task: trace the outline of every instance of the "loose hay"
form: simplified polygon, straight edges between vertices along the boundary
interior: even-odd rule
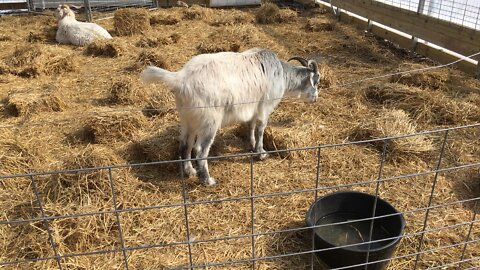
[[[147,48],[151,48],[158,47],[162,45],[166,45],[178,43],[180,39],[180,35],[176,33],[173,34],[167,37],[161,36],[156,36],[152,33],[151,35],[147,36],[142,36],[136,44],[137,47]]]
[[[294,21],[297,17],[297,12],[289,9],[280,9],[276,4],[270,3],[265,3],[267,4],[262,4],[262,6],[258,8],[255,14],[255,19],[257,23],[262,24],[283,23],[290,22]]]
[[[265,3],[267,4],[262,4],[262,6],[261,7],[257,9],[255,16],[256,20],[257,23],[264,24],[269,24],[273,23],[278,22],[281,20],[280,15],[280,10],[278,6],[272,3]]]
[[[239,52],[249,48],[256,43],[257,36],[256,33],[258,30],[252,26],[248,25],[242,26],[228,26],[221,28],[217,31],[213,33],[205,40],[200,43],[197,47],[198,53],[215,53],[228,51]]]
[[[4,72],[8,71],[12,74],[22,77],[28,78],[37,77],[43,74],[48,75],[59,75],[76,70],[77,68],[76,61],[76,57],[65,49],[53,48],[49,46],[31,45],[24,46],[21,46],[16,49],[10,57],[6,58],[5,63],[10,67],[2,71]]]
[[[84,52],[86,55],[97,56],[109,57],[113,58],[121,56],[126,53],[128,49],[126,44],[122,41],[114,38],[115,39],[98,39],[91,43],[86,47]]]
[[[454,100],[439,91],[431,92],[417,88],[413,88],[400,84],[381,84],[379,85],[372,85],[366,88],[363,93],[365,99],[370,102],[384,107],[404,110],[410,114],[417,122],[426,123],[444,124],[463,123],[471,123],[477,121],[480,115],[480,110],[478,106],[469,102],[465,102]]]
[[[149,96],[145,89],[141,88],[138,84],[138,80],[126,77],[121,79],[114,81],[109,89],[109,97],[108,99],[110,103],[127,105],[130,104],[136,104],[148,101]]]
[[[145,119],[141,113],[133,112],[113,112],[108,114],[93,116],[87,119],[83,128],[92,134],[88,135],[93,138],[93,143],[110,143],[118,141],[124,141],[131,140],[140,129],[145,126]]]
[[[377,117],[374,121],[359,125],[353,129],[349,139],[356,141],[403,135],[418,133],[416,127],[406,112],[402,110],[390,110],[386,109],[379,112]],[[423,135],[387,141],[386,149],[387,153],[399,158],[408,154],[414,154],[418,155],[428,153],[435,149],[431,139],[424,135]],[[375,145],[381,152],[383,148],[383,142],[381,141],[371,143]]]
[[[235,10],[229,10],[224,14],[218,18],[214,19],[213,20],[210,24],[210,25],[215,26],[228,26],[242,24],[247,24],[253,22],[253,18],[246,13],[238,10],[233,9]]]
[[[165,127],[157,134],[149,135],[134,141],[129,145],[125,152],[126,159],[134,163],[145,162],[152,162],[174,160],[179,159],[178,141],[179,131],[179,127],[175,125],[173,126]],[[179,169],[178,163],[169,163],[164,166],[174,169]]]
[[[0,42],[8,41],[12,41],[12,40],[11,36],[7,35],[0,35]]]
[[[63,100],[58,94],[52,93],[43,94],[39,93],[26,92],[24,93],[18,92],[9,95],[5,102],[5,111],[7,115],[16,117],[23,116],[29,116],[35,113],[44,112],[58,112],[62,111],[66,108],[66,104]]]
[[[188,20],[203,20],[207,21],[211,19],[212,13],[212,12],[209,8],[205,8],[195,4],[189,8],[184,10],[183,13],[183,19]]]
[[[7,129],[0,129],[0,175],[9,175],[26,173],[34,168],[38,167],[38,165],[45,161],[43,153],[30,138],[23,137],[14,131]]]
[[[152,15],[150,18],[150,25],[154,26],[159,25],[174,25],[178,24],[181,20],[176,16],[171,14],[169,14],[166,12],[161,12],[163,13]]]
[[[335,27],[335,23],[330,20],[326,18],[310,18],[312,19],[308,19],[305,27],[307,31],[315,32],[332,31],[333,31]]]
[[[138,8],[124,8],[126,9],[121,9],[115,12],[114,17],[114,25],[117,35],[122,36],[130,36],[143,33],[146,31],[150,30],[150,20],[149,15],[147,10]]]
[[[27,38],[26,37],[27,42],[33,43],[38,42],[46,43],[51,42],[56,42],[56,33],[58,29],[58,27],[54,26],[56,27],[45,27],[39,32],[30,32]]]
[[[319,66],[320,79],[320,83],[319,84],[320,88],[329,88],[335,86],[338,82],[337,76],[336,75],[337,73],[333,70],[332,69],[330,65],[326,63],[321,63]]]
[[[297,19],[298,15],[296,11],[291,9],[286,8],[284,9],[280,9],[280,14],[279,21],[277,22],[283,23],[287,23],[295,21]]]
[[[161,53],[156,50],[143,50],[138,56],[134,63],[130,66],[126,70],[138,72],[142,70],[147,66],[154,66],[159,67],[164,69],[168,69],[170,68],[170,64],[164,57]]]
[[[298,126],[286,127],[272,126],[268,126],[265,131],[264,136],[264,141],[265,149],[269,151],[282,150],[292,148],[298,148],[303,147],[310,146],[309,142],[312,142],[312,134],[311,127]],[[276,154],[282,158],[295,159],[299,158],[304,159],[312,157],[312,151],[289,151],[287,152],[280,152]]]
[[[399,83],[409,86],[417,87],[421,88],[438,89],[444,87],[445,83],[448,79],[449,75],[448,70],[444,69],[437,69],[433,70],[429,70],[425,71],[402,74],[395,75],[391,77],[390,82]],[[427,66],[419,64],[401,64],[397,71],[405,71],[419,69],[427,68]]]

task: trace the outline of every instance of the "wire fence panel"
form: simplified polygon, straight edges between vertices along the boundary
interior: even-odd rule
[[[410,0],[406,1],[402,0],[377,0],[375,1],[404,9],[421,13],[440,20],[446,21],[466,27],[478,30],[480,29],[479,21],[480,7],[480,1],[466,0]]]
[[[475,267],[479,261],[474,252],[479,245],[480,221],[477,217],[480,194],[447,198],[440,196],[446,180],[461,175],[461,171],[469,171],[475,179],[480,180],[480,159],[465,164],[451,163],[444,155],[455,144],[455,132],[480,133],[480,124],[471,125],[386,138],[330,144],[293,149],[285,149],[267,152],[272,155],[284,152],[311,152],[310,168],[304,169],[310,185],[287,190],[280,188],[275,192],[265,192],[264,178],[274,181],[275,176],[263,174],[258,164],[254,159],[257,154],[249,153],[210,157],[206,159],[243,166],[249,188],[235,195],[227,196],[213,192],[204,197],[197,191],[207,187],[193,187],[191,182],[185,178],[181,169],[180,182],[174,192],[178,192],[176,202],[169,201],[153,205],[132,205],[124,194],[119,198],[119,192],[130,184],[123,179],[124,171],[162,164],[171,164],[182,169],[184,160],[163,161],[134,164],[125,164],[79,169],[0,176],[3,183],[30,182],[32,193],[31,199],[35,204],[32,210],[36,214],[22,217],[6,216],[0,220],[0,226],[7,226],[11,229],[27,226],[42,227],[44,231],[44,247],[51,249],[48,256],[26,258],[2,257],[0,265],[18,267],[31,263],[54,260],[59,269],[67,268],[70,259],[83,257],[115,259],[115,265],[121,269],[139,268],[139,255],[144,253],[154,257],[173,252],[178,256],[177,263],[167,269],[193,269],[214,267],[231,268],[250,268],[263,267],[272,261],[286,262],[296,256],[305,257],[309,268],[319,267],[314,253],[397,239],[393,237],[372,239],[373,220],[403,214],[408,225],[401,241],[406,245],[416,246],[415,252],[399,248],[391,259],[367,260],[357,266],[365,266],[384,261],[389,261],[406,267],[397,269],[445,269],[449,267],[463,269]],[[289,218],[273,206],[302,202],[304,210],[319,197],[340,190],[362,190],[389,201],[398,207],[400,213],[376,215],[376,202],[369,217],[355,220],[370,222],[370,236],[362,242],[345,244],[335,247],[318,249],[308,237],[318,228],[351,223],[353,221],[341,221],[311,226],[295,223],[288,226],[271,224]],[[407,138],[413,138],[426,134],[437,139],[436,158],[431,170],[397,174],[388,171],[385,167],[390,161],[387,148],[391,143]],[[361,181],[348,181],[341,185],[327,176],[339,169],[331,166],[330,155],[345,148],[371,144],[373,142],[382,143],[378,155],[377,167],[372,169],[372,178]],[[88,184],[92,193],[99,188],[104,191],[105,204],[95,211],[65,206],[65,215],[50,213],[50,209],[45,209],[45,200],[62,199],[53,193],[62,191],[51,186],[57,183],[63,183],[63,188],[69,188],[65,184],[69,179],[79,184]],[[100,229],[113,237],[114,241],[99,238],[87,250],[71,249],[67,253],[60,243],[66,241],[59,235],[59,225],[71,223],[73,219],[83,225],[70,228],[63,237],[69,237],[84,229],[94,234]],[[292,237],[301,242],[292,247],[278,247],[274,253],[258,249],[258,244],[277,237]],[[148,218],[171,224],[152,239],[142,238],[142,233],[153,229],[142,223]],[[396,192],[398,185],[409,185],[413,188],[424,187],[421,197],[408,199],[419,203],[401,206],[409,195]],[[205,254],[226,246],[243,247],[240,254],[217,255],[215,260]],[[448,250],[457,254],[456,258],[432,260],[438,254]],[[448,213],[468,209],[465,216],[439,218],[448,209]],[[224,224],[212,231],[206,231],[201,227],[210,222]],[[206,208],[211,215],[201,215]],[[437,237],[444,241],[431,241]],[[348,269],[348,267],[338,267],[333,269]],[[284,166],[279,163],[279,171]],[[289,164],[286,168],[296,165]]]

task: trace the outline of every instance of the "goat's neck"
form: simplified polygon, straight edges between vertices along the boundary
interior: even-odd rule
[[[74,23],[78,22],[77,21],[75,17],[76,16],[68,15],[68,14],[66,15],[59,20],[58,23],[59,25],[64,24],[64,25]]]
[[[306,76],[308,76],[309,71],[306,68],[298,66],[293,65],[282,61],[283,71],[284,71],[283,76],[285,83],[286,88],[285,95],[289,95],[296,90],[301,88],[304,83],[304,80]]]

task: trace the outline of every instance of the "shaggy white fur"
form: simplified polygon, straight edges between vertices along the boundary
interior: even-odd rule
[[[239,122],[250,122],[250,141],[252,146],[262,160],[267,156],[263,147],[263,135],[269,116],[285,95],[301,97],[310,102],[316,101],[318,94],[317,86],[320,78],[316,62],[312,60],[308,61],[298,57],[292,58],[301,62],[303,66],[296,66],[280,60],[274,52],[264,49],[255,48],[241,53],[227,52],[197,55],[190,60],[177,72],[172,72],[156,67],[147,67],[141,74],[142,81],[146,83],[164,82],[173,89],[181,121],[180,152],[182,159],[190,159],[192,148],[195,147],[197,158],[203,158],[207,157],[217,131],[220,127]],[[205,183],[209,185],[215,184],[215,180],[209,176],[207,161],[198,159],[198,177]],[[184,161],[185,174],[191,176],[197,173],[190,161]]]
[[[92,23],[80,22],[76,20],[75,15],[68,5],[59,5],[55,13],[55,17],[57,18],[58,22],[58,29],[56,35],[56,41],[60,43],[67,44],[72,44],[78,46],[83,46],[88,44],[97,39],[103,38],[108,39],[112,38],[108,31],[96,24]]]

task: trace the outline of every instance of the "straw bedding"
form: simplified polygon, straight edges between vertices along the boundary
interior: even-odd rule
[[[35,44],[31,45],[25,44],[18,47],[11,54],[4,58],[0,73],[6,74],[7,72],[17,76],[27,78],[37,77],[41,75],[59,75],[76,70],[76,57],[67,50],[59,48],[58,49],[49,47],[44,45],[39,45]]]
[[[138,75],[143,66],[152,64],[177,71],[189,59],[200,52],[241,51],[254,47],[267,47],[277,52],[282,59],[297,55],[321,60],[319,67],[322,77],[319,99],[316,104],[306,104],[295,99],[284,100],[271,116],[264,140],[265,146],[271,150],[377,138],[478,122],[480,118],[480,82],[454,69],[433,70],[344,86],[343,83],[390,72],[432,65],[411,58],[342,22],[335,23],[333,31],[325,31],[320,24],[334,21],[322,7],[307,11],[294,11],[267,4],[260,8],[215,10],[197,6],[155,10],[122,9],[116,12],[114,20],[104,20],[97,22],[117,36],[112,40],[95,42],[85,49],[56,44],[49,35],[54,24],[53,20],[37,16],[5,16],[0,21],[0,124],[16,128],[0,128],[0,175],[84,168],[81,172],[34,176],[46,215],[65,215],[118,209],[125,245],[130,248],[186,241],[184,208],[180,206],[139,211],[131,208],[182,203],[183,188],[178,164],[156,164],[96,170],[91,167],[164,161],[178,158],[179,121],[173,94],[165,85],[145,86],[138,81]],[[367,181],[377,178],[382,144],[366,143],[353,145],[274,154],[264,161],[253,160],[254,195],[315,188],[318,160],[320,196],[333,191],[349,189],[373,193],[376,185]],[[61,255],[121,248],[116,216],[109,214],[48,220],[54,241]],[[190,237],[197,240],[251,233],[250,200],[188,205]],[[203,187],[196,178],[185,181],[190,202],[249,196],[251,171],[248,156],[209,161],[210,173],[219,180],[216,187]],[[443,134],[435,134],[395,140],[386,145],[387,155],[382,172],[383,178],[430,170],[436,164]],[[255,233],[303,227],[305,213],[315,196],[314,192],[303,192],[291,195],[255,198]],[[44,221],[0,226],[0,262],[53,256]],[[29,176],[0,180],[0,206],[2,221],[42,217]],[[427,205],[433,177],[428,175],[380,183],[380,196],[403,212]],[[439,174],[433,203],[438,204],[480,196],[478,167]],[[189,258],[186,245],[127,251],[130,269],[158,269],[188,266]],[[232,240],[192,244],[193,263],[212,263],[224,260],[247,259],[251,256],[251,237]],[[478,162],[480,154],[480,129],[450,132],[442,167]],[[301,231],[258,236],[255,240],[255,256],[276,256],[310,249],[308,235]],[[250,151],[246,126],[236,126],[220,130],[212,148],[211,155],[225,155]],[[108,253],[62,259],[64,268],[81,269],[122,269],[122,253]],[[434,228],[468,221],[472,218],[473,204],[458,204],[430,211],[428,226]],[[425,250],[465,240],[468,225],[425,234]],[[310,269],[310,255],[300,255],[255,263],[258,269]],[[463,246],[422,254],[419,267],[423,269],[458,260]],[[6,269],[52,269],[57,267],[55,259],[30,263],[3,266]],[[424,211],[406,214],[407,234],[422,230]],[[416,252],[418,237],[402,239],[397,256]],[[412,269],[415,256],[391,261],[390,269]],[[478,257],[479,244],[468,244],[464,258]],[[251,269],[250,263],[218,267],[222,269]],[[113,205],[110,181],[113,181],[117,205]],[[334,187],[358,182],[365,184],[345,188]],[[475,260],[462,265],[466,268],[478,265]],[[472,236],[480,233],[478,225],[473,227]]]

